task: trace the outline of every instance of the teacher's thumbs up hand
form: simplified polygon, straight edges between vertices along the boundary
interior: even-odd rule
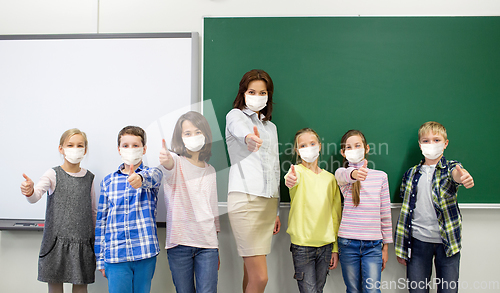
[[[245,141],[247,145],[247,147],[250,152],[257,152],[261,146],[263,141],[260,139],[260,135],[258,131],[257,126],[254,126],[253,129],[254,132],[249,134],[245,137]]]
[[[473,187],[474,186],[474,182],[472,177],[467,170],[464,169],[458,165],[457,166],[453,173],[456,182],[461,183],[465,186],[464,187],[468,189]]]
[[[293,164],[290,171],[287,175],[285,179],[285,185],[289,188],[290,188],[294,187],[297,181],[297,178],[294,166]]]
[[[24,196],[29,197],[33,194],[34,190],[34,183],[27,175],[23,173],[23,178],[24,176],[25,180],[21,185],[21,191]]]
[[[358,169],[357,172],[357,180],[360,181],[364,181],[366,179],[368,172],[367,166],[367,162],[365,159],[363,166]]]
[[[131,186],[135,189],[136,189],[142,186],[142,177],[138,174],[134,172],[135,168],[133,165],[130,165],[130,167],[129,176],[127,180]]]
[[[163,139],[162,142],[162,148],[160,151],[159,158],[160,164],[168,170],[170,170],[173,168],[174,164],[174,162],[172,156],[168,150],[166,144],[165,139]]]

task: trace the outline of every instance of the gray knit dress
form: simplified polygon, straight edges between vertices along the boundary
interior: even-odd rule
[[[59,166],[53,168],[56,173],[56,186],[54,191],[47,199],[45,227],[40,251],[38,267],[38,280],[43,282],[58,283],[89,284],[94,282],[96,266],[94,250],[94,230],[92,210],[91,191],[94,175],[89,170],[84,177],[75,177],[68,174]]]

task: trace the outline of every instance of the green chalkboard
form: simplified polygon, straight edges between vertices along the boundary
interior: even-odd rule
[[[340,138],[348,129],[359,129],[364,133],[371,147],[369,167],[388,172],[392,203],[400,202],[399,187],[403,173],[422,159],[418,145],[417,131],[420,125],[433,119],[447,126],[449,145],[445,152],[446,158],[459,160],[475,178],[475,188],[467,190],[461,186],[459,192],[459,203],[500,203],[499,188],[494,185],[497,181],[500,139],[498,132],[500,127],[500,17],[275,17],[269,18],[204,18],[204,41],[203,98],[212,101],[220,130],[224,133],[226,113],[230,110],[242,75],[248,70],[257,68],[266,70],[272,77],[275,85],[273,121],[278,127],[282,173],[288,170],[291,159],[290,150],[295,132],[306,126],[316,130],[323,140],[323,153],[320,158],[320,166],[333,173],[341,163]],[[211,161],[218,169],[217,161],[226,162],[225,152],[220,149]],[[282,181],[281,188],[282,201],[289,200],[288,191]],[[228,182],[219,176],[218,180],[222,185]]]

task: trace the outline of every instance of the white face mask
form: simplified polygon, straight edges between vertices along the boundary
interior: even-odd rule
[[[345,156],[347,160],[351,163],[357,163],[361,162],[364,158],[365,153],[365,149],[363,148],[358,148],[360,149],[349,150],[345,150]]]
[[[69,162],[73,164],[77,164],[81,162],[83,160],[85,153],[85,148],[63,148],[65,157],[65,159]]]
[[[267,96],[250,95],[246,94],[245,97],[246,104],[249,109],[255,112],[257,112],[263,109],[266,105],[268,100],[268,96],[266,95]]]
[[[199,135],[187,137],[182,137],[183,142],[185,146],[188,150],[193,152],[197,152],[202,149],[205,144],[205,137],[203,134],[199,134]]]
[[[422,154],[428,159],[433,160],[438,158],[443,154],[445,145],[444,143],[432,143],[430,144],[420,144],[421,150],[422,150]]]
[[[142,160],[144,148],[142,147],[138,147],[140,148],[120,148],[120,152],[122,160],[125,164],[130,165],[135,165],[139,163]]]
[[[314,145],[316,146],[301,148],[300,147],[299,152],[301,159],[305,161],[305,162],[312,163],[318,158],[319,154],[319,145]]]

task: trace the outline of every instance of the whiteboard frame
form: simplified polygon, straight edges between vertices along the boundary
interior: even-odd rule
[[[165,39],[169,38],[184,39],[191,39],[191,66],[190,70],[191,78],[190,82],[191,98],[191,110],[201,112],[202,108],[202,104],[200,86],[200,76],[199,65],[200,61],[199,36],[198,32],[184,32],[172,33],[160,32],[158,33],[109,33],[87,34],[50,34],[28,35],[0,35],[0,41],[14,41],[19,40],[23,41],[40,40],[58,40],[113,39]],[[0,230],[39,230],[43,229],[43,225],[37,225],[45,223],[43,219],[4,218],[0,214]],[[165,218],[158,214],[158,226],[165,227]],[[99,182],[94,182],[97,200],[99,195],[99,190],[98,186]],[[160,192],[158,200],[158,206],[165,204]],[[26,227],[14,227],[13,223],[27,223]]]

